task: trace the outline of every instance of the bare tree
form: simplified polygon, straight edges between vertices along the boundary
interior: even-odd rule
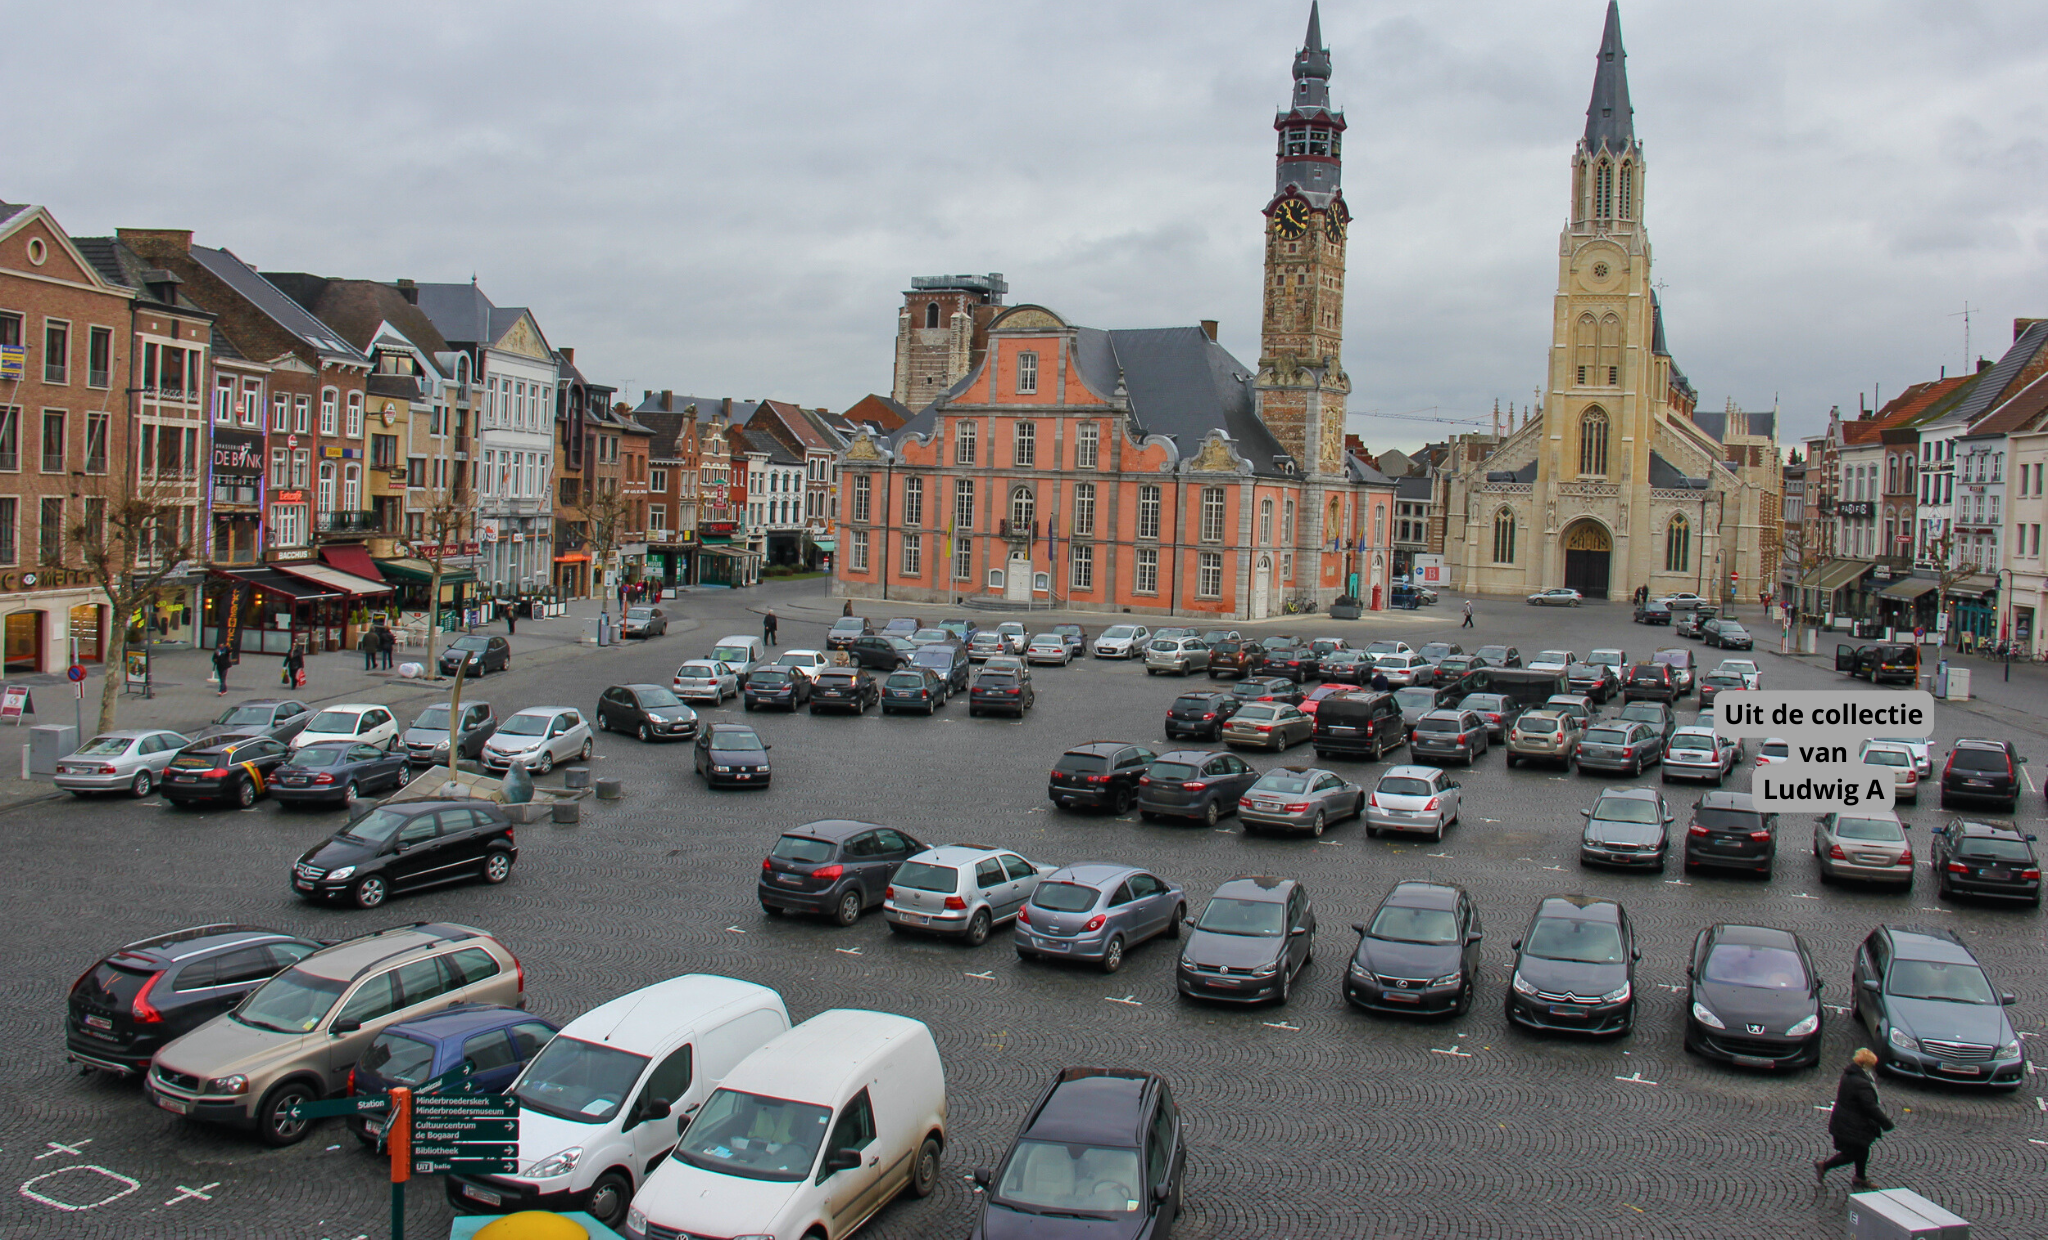
[[[415,557],[425,559],[433,567],[428,597],[427,647],[425,665],[427,677],[439,680],[436,644],[438,639],[442,581],[445,561],[452,547],[459,547],[464,541],[465,531],[474,533],[474,510],[466,493],[444,487],[431,492],[423,516],[423,540],[413,545]]]
[[[77,518],[65,527],[65,537],[77,554],[80,568],[107,600],[122,636],[120,657],[105,659],[98,729],[104,732],[115,728],[121,684],[124,678],[129,634],[138,617],[168,593],[165,581],[195,558],[191,532],[201,519],[185,486],[175,482],[136,480],[126,471],[93,477],[82,497]],[[50,569],[68,569],[66,549],[44,546],[39,556]],[[145,635],[149,617],[143,616]]]
[[[581,518],[582,533],[588,545],[594,574],[608,567],[633,514],[633,505],[623,496],[617,477],[602,476],[585,479],[574,509]],[[593,588],[598,584],[593,576]]]
[[[1831,550],[1821,535],[1824,528],[1817,522],[1802,522],[1797,529],[1789,534],[1781,552],[1784,563],[1793,569],[1795,583],[1794,614],[1791,625],[1796,635],[1814,627],[1807,622],[1810,615],[1806,605],[1809,590],[1813,587],[1822,569],[1831,559]],[[1796,642],[1796,649],[1804,650],[1804,643],[1802,639]]]
[[[1946,616],[1949,592],[1955,585],[1983,571],[1982,566],[1973,558],[1965,558],[1961,555],[1953,532],[1946,531],[1927,542],[1928,557],[1934,562],[1937,586],[1937,616]],[[1957,640],[1960,648],[1960,635],[1956,633]]]

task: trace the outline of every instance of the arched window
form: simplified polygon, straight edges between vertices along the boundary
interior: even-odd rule
[[[1580,425],[1580,456],[1579,471],[1581,475],[1605,476],[1608,471],[1608,419],[1603,411],[1596,407],[1587,411],[1582,417]]]
[[[1611,387],[1619,386],[1619,377],[1621,346],[1621,323],[1617,315],[1610,313],[1605,315],[1599,324],[1595,382]]]
[[[940,306],[935,302],[927,304],[925,319],[925,328],[936,328],[940,326]]]
[[[1593,315],[1588,313],[1582,315],[1577,322],[1574,333],[1576,382],[1577,386],[1585,386],[1592,380],[1593,370],[1597,357],[1598,326]]]
[[[1613,218],[1613,167],[1607,160],[1603,159],[1598,162],[1595,171],[1595,193],[1594,214],[1595,218],[1604,219]]]
[[[1625,162],[1620,169],[1618,204],[1618,219],[1633,219],[1633,192],[1634,170],[1631,164]]]
[[[1493,561],[1504,564],[1514,562],[1516,529],[1515,515],[1511,509],[1504,507],[1497,512],[1494,527]]]
[[[1273,503],[1271,499],[1264,499],[1260,501],[1259,518],[1259,543],[1264,544],[1270,544],[1272,540],[1273,526]]]
[[[1012,491],[1010,515],[1011,531],[1026,534],[1032,532],[1035,507],[1034,495],[1028,488],[1018,487]]]
[[[1688,519],[1682,514],[1674,514],[1668,524],[1665,557],[1665,571],[1670,572],[1684,572],[1690,569],[1690,527]]]

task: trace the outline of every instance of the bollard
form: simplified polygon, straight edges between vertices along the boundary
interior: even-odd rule
[[[565,800],[552,803],[552,822],[557,825],[572,825],[580,822],[581,812],[581,802],[576,800]]]
[[[598,798],[602,800],[615,800],[620,797],[622,789],[621,780],[599,780],[596,784],[596,793]]]
[[[589,788],[591,780],[591,773],[588,768],[565,768],[564,775],[564,787],[572,790]]]

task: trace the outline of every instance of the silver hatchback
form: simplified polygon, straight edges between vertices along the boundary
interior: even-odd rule
[[[1366,814],[1368,835],[1376,836],[1384,831],[1429,833],[1432,839],[1441,840],[1445,828],[1457,821],[1460,815],[1461,789],[1459,782],[1437,767],[1403,765],[1387,769],[1369,795]]]
[[[1155,637],[1146,647],[1144,663],[1148,675],[1168,671],[1183,676],[1198,668],[1206,669],[1208,662],[1208,646],[1196,637]]]
[[[139,797],[148,795],[174,756],[192,742],[181,734],[163,729],[113,731],[99,734],[59,761],[53,780],[55,786],[81,796],[93,792],[127,790]]]
[[[1247,834],[1267,828],[1282,828],[1320,837],[1328,824],[1363,816],[1367,794],[1361,787],[1326,769],[1295,766],[1270,769],[1244,794],[1239,804],[1239,819]]]
[[[908,858],[890,879],[882,907],[891,932],[917,931],[961,936],[970,947],[983,944],[994,926],[1011,921],[1036,891],[1040,881],[1057,867],[1031,863],[1014,852],[982,846],[953,844],[932,848]]]
[[[1894,884],[1910,889],[1914,880],[1915,858],[1897,813],[1874,808],[1849,813],[1835,812],[1818,817],[1813,848],[1823,881],[1847,879]]]

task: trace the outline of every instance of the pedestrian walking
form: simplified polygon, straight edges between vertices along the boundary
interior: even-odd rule
[[[842,613],[842,617],[851,617],[853,614],[851,601],[849,597],[843,604]]]
[[[764,611],[763,622],[763,630],[764,640],[770,647],[777,646],[778,619],[772,607]]]
[[[1473,613],[1473,606],[1471,600],[1467,599],[1463,605],[1463,620],[1461,628],[1474,628]]]
[[[510,601],[501,604],[503,609],[509,635],[516,634],[516,604]]]
[[[224,696],[228,692],[226,682],[229,667],[232,666],[234,657],[227,641],[223,640],[213,653],[212,660],[218,686],[218,695]]]
[[[387,625],[378,625],[375,630],[379,636],[379,662],[382,669],[390,671],[393,667],[393,652],[396,645],[395,632]]]
[[[1824,1184],[1827,1171],[1840,1166],[1854,1164],[1853,1188],[1860,1192],[1878,1187],[1867,1176],[1867,1164],[1871,1145],[1894,1127],[1894,1121],[1886,1114],[1871,1073],[1879,1057],[1867,1048],[1859,1048],[1842,1074],[1828,1125],[1836,1153],[1827,1159],[1813,1161],[1817,1180]]]
[[[359,640],[359,648],[365,656],[365,670],[375,670],[378,641],[374,629],[365,629]]]
[[[303,679],[304,657],[303,645],[299,640],[295,640],[283,662],[282,675],[283,683],[286,687],[295,689],[301,687]]]

